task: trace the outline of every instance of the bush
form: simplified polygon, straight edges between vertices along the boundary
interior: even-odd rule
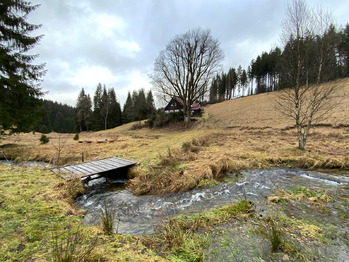
[[[184,117],[182,112],[172,113],[165,113],[161,111],[156,112],[158,113],[152,115],[148,120],[147,123],[148,127],[152,128],[155,127],[162,127],[171,123],[181,122],[184,121]]]
[[[76,133],[73,139],[75,140],[79,140],[79,135],[80,134]]]
[[[42,144],[45,144],[49,142],[49,137],[45,136],[47,135],[42,134],[41,138],[39,139]]]

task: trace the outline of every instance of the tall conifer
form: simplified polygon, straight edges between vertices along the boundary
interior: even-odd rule
[[[44,95],[39,86],[42,77],[45,73],[44,68],[45,64],[35,65],[31,64],[38,55],[30,55],[26,53],[38,44],[42,36],[31,36],[32,32],[42,26],[28,23],[27,18],[28,14],[37,9],[39,5],[33,5],[29,2],[18,0],[3,0],[0,4],[0,130],[8,130],[13,133],[14,132],[29,131],[34,126],[33,123],[40,121],[42,115],[38,109],[41,102],[39,98]]]

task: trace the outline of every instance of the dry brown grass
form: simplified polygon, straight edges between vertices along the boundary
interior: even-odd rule
[[[83,154],[86,160],[115,156],[128,159],[133,159],[142,164],[133,171],[129,184],[136,194],[160,194],[180,192],[205,184],[209,184],[230,172],[250,168],[267,168],[273,166],[297,167],[306,168],[349,168],[349,162],[349,96],[333,111],[330,118],[320,123],[321,125],[311,130],[305,150],[298,150],[296,129],[289,128],[295,125],[291,120],[286,119],[273,109],[272,103],[273,93],[269,93],[236,99],[218,104],[211,105],[204,110],[208,113],[204,120],[199,120],[189,129],[147,129],[131,130],[132,123],[108,130],[96,132],[81,132],[80,140],[92,141],[91,145],[73,140],[74,134],[65,134],[61,135],[54,133],[48,134],[51,141],[47,144],[40,144],[39,139],[42,134],[22,134],[8,137],[1,141],[0,149],[7,157],[16,160],[34,160],[45,161],[53,163],[58,155],[54,145],[58,145],[59,137],[66,143],[61,154],[60,164],[80,162]],[[349,80],[345,78],[343,92],[349,93]],[[111,143],[96,143],[104,139],[117,141]]]
[[[295,126],[294,121],[286,119],[283,115],[276,111],[273,102],[275,99],[275,93],[265,93],[248,97],[244,97],[209,106],[209,117],[216,127],[225,128],[241,128],[263,130],[269,129],[269,130],[289,128]],[[349,98],[347,95],[349,92],[349,77],[341,81],[342,88],[338,94],[345,97],[342,102],[331,114],[329,118],[323,120],[319,124],[337,127],[338,126],[349,126]],[[336,98],[339,102],[342,99]]]

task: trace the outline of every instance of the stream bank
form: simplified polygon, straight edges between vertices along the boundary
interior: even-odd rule
[[[152,234],[155,225],[167,217],[182,214],[188,214],[200,212],[210,209],[233,203],[245,198],[254,202],[257,207],[256,211],[264,215],[268,214],[268,209],[263,207],[267,204],[266,198],[274,194],[276,190],[281,189],[285,190],[296,187],[303,186],[310,188],[334,189],[339,186],[349,184],[349,175],[334,175],[299,169],[292,169],[275,168],[268,170],[251,170],[243,171],[239,174],[232,174],[226,177],[232,181],[228,183],[221,183],[215,187],[196,189],[186,192],[162,196],[156,195],[134,196],[131,191],[124,187],[124,181],[118,180],[110,180],[106,182],[104,178],[99,179],[92,181],[87,185],[88,193],[76,199],[76,204],[87,212],[84,219],[84,223],[88,225],[94,225],[99,223],[99,213],[105,202],[110,206],[118,207],[117,215],[120,220],[118,232],[122,234],[143,235]]]
[[[158,223],[175,216],[182,215],[189,216],[204,212],[213,208],[219,208],[246,199],[253,202],[254,217],[250,219],[232,221],[201,230],[192,234],[207,235],[208,246],[202,249],[203,257],[205,261],[296,261],[303,260],[326,261],[345,261],[349,256],[349,174],[344,171],[330,173],[326,169],[320,172],[298,169],[273,168],[268,170],[248,170],[235,174],[228,175],[225,179],[226,183],[221,183],[214,187],[197,189],[181,193],[162,196],[156,195],[135,196],[124,186],[123,181],[91,181],[87,186],[90,192],[76,199],[76,203],[87,212],[83,220],[86,225],[95,225],[100,223],[100,213],[105,203],[116,210],[115,232],[126,235],[152,235]],[[282,237],[284,243],[277,251],[272,252],[270,240],[267,233],[270,229],[271,221]],[[328,201],[324,201],[322,196],[326,196]]]

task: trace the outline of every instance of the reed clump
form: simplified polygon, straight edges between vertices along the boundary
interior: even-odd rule
[[[78,229],[76,230],[72,229],[68,229],[68,230],[60,235],[56,232],[52,235],[52,252],[51,250],[52,261],[57,262],[81,262],[89,260],[93,251],[100,242],[97,236],[91,240],[87,238],[84,234],[82,230]]]
[[[100,216],[102,224],[102,227],[104,231],[107,235],[109,235],[113,234],[114,226],[114,221],[116,217],[116,208],[110,203],[108,204],[105,200],[102,208],[100,212]]]

